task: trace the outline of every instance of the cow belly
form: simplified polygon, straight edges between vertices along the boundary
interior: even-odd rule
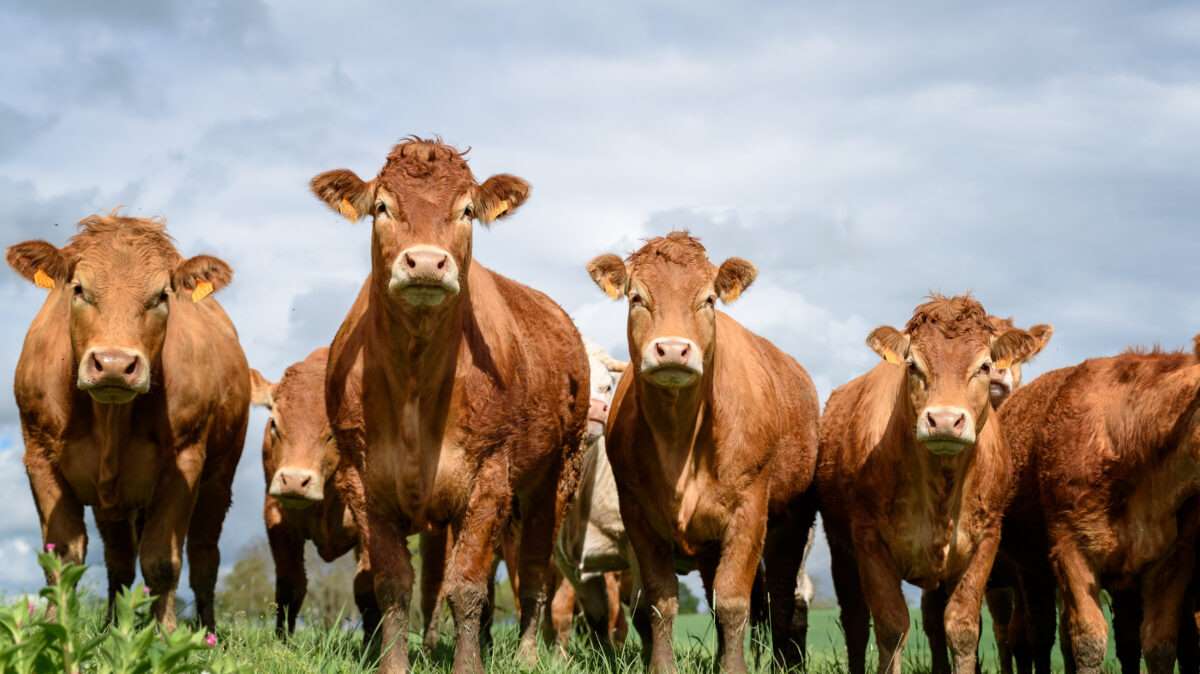
[[[158,446],[147,439],[136,439],[129,442],[121,452],[118,471],[117,492],[121,505],[130,508],[146,507],[150,502],[160,472]],[[83,504],[93,506],[98,504],[99,454],[99,449],[89,440],[67,441],[59,466],[66,481]]]

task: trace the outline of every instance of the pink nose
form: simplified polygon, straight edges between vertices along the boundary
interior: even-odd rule
[[[603,422],[606,421],[609,409],[609,403],[603,400],[594,398],[590,399],[589,416],[590,419]]]
[[[88,384],[95,387],[114,386],[133,389],[143,385],[145,366],[144,361],[137,352],[124,349],[94,349],[88,353],[83,364],[84,378]]]
[[[655,352],[658,357],[660,365],[687,365],[691,346],[689,342],[682,340],[669,338],[665,339],[656,340],[654,344]]]
[[[323,484],[319,481],[317,472],[309,469],[284,467],[277,470],[270,486],[269,493],[273,496],[289,502],[317,502],[323,500]]]
[[[928,411],[926,414],[928,427],[931,435],[962,437],[966,429],[966,418],[965,413],[958,411]]]
[[[444,251],[430,250],[410,250],[403,253],[403,262],[411,277],[418,278],[441,279],[445,274],[448,264],[449,257]]]

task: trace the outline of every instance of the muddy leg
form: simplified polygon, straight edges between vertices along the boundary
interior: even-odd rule
[[[1107,623],[1101,610],[1099,597],[1100,587],[1099,580],[1086,559],[1072,543],[1060,543],[1051,554],[1056,577],[1063,592],[1064,617],[1076,671],[1080,674],[1100,674],[1107,647]]]
[[[1166,558],[1154,564],[1150,570],[1144,574],[1142,584],[1142,606],[1141,645],[1149,674],[1171,674],[1175,671],[1177,642],[1180,620],[1188,585],[1191,579],[1194,559],[1192,546],[1188,544],[1178,544],[1174,552]]]
[[[557,526],[565,509],[565,503],[557,504],[553,509],[545,506],[557,501],[557,481],[546,480],[542,488],[522,500],[518,570],[520,603],[521,607],[520,624],[521,639],[517,657],[519,662],[529,668],[536,666],[538,658],[537,645],[539,622],[544,612],[553,577],[551,572],[553,548]]]
[[[963,674],[976,672],[983,597],[999,545],[999,525],[997,521],[995,530],[980,541],[963,575],[951,590],[946,604],[944,620],[946,637],[953,660],[954,671]]]
[[[406,539],[409,530],[407,524],[400,521],[398,514],[385,512],[372,507],[368,500],[368,519],[370,533],[368,539],[370,564],[375,594],[382,615],[379,628],[382,653],[379,670],[383,674],[406,674],[409,670],[408,635],[408,620],[414,574]]]

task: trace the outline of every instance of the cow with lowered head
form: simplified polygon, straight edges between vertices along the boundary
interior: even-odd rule
[[[381,632],[385,648],[381,671],[407,672],[407,617],[414,573],[405,540],[410,533],[449,527],[453,538],[443,585],[456,624],[455,671],[481,671],[480,624],[489,602],[487,590],[496,540],[512,516],[520,517],[520,659],[529,666],[536,662],[538,626],[547,596],[554,536],[578,480],[580,448],[588,411],[588,364],[580,336],[565,312],[545,295],[485,268],[472,258],[473,223],[488,224],[519,209],[530,193],[525,180],[503,173],[477,183],[462,153],[441,141],[410,138],[393,147],[377,176],[366,182],[347,169],[318,174],[310,184],[316,196],[351,220],[370,217],[371,271],[333,342],[326,374],[326,405],[339,449],[353,466],[346,481],[361,480],[363,495],[351,510],[366,515],[360,525],[382,615]]]
[[[797,577],[816,507],[809,491],[816,459],[818,403],[812,379],[796,361],[716,308],[718,302],[732,303],[757,277],[753,264],[736,256],[714,266],[699,241],[683,231],[652,239],[625,261],[611,253],[592,259],[587,268],[595,283],[611,297],[628,300],[627,336],[632,365],[618,386],[610,415],[607,448],[617,486],[622,518],[638,563],[646,598],[635,618],[652,672],[674,672],[672,625],[678,608],[676,566],[698,567],[716,616],[719,634],[717,658],[723,671],[746,672],[743,638],[751,609],[751,595],[760,558],[764,558],[775,656],[785,666],[802,664],[801,641],[791,633]]]
[[[21,417],[26,466],[46,545],[67,561],[82,563],[87,546],[83,508],[91,505],[104,546],[110,611],[116,592],[133,582],[138,558],[148,590],[156,596],[152,614],[168,629],[175,626],[175,595],[186,539],[191,583],[201,624],[212,630],[215,622],[213,600],[219,565],[218,539],[231,497],[231,484],[242,449],[248,414],[250,389],[247,365],[233,325],[211,293],[229,284],[233,272],[224,261],[203,254],[186,260],[177,251],[162,222],[114,215],[91,215],[80,222],[78,233],[62,249],[44,241],[30,241],[9,247],[6,260],[19,274],[50,292],[29,328],[16,370],[14,390]]]
[[[1037,339],[1023,330],[996,327],[978,302],[970,297],[934,297],[916,308],[903,332],[886,325],[869,334],[868,344],[885,362],[832,392],[822,418],[817,483],[823,520],[831,549],[833,578],[846,636],[850,673],[864,673],[869,625],[874,622],[880,672],[900,673],[903,647],[909,631],[909,611],[900,585],[904,580],[944,598],[927,617],[949,645],[957,672],[974,672],[982,597],[999,546],[1001,518],[1013,492],[1013,463],[990,400],[993,370],[1000,364],[1022,361],[1038,348]]]
[[[263,432],[262,457],[265,481],[264,518],[276,573],[276,634],[282,637],[292,633],[307,591],[304,554],[306,541],[312,541],[321,559],[328,563],[359,547],[359,537],[355,520],[335,486],[335,475],[341,461],[325,409],[325,371],[329,349],[322,346],[287,368],[278,383],[269,382],[256,370],[251,370],[253,403],[269,410],[270,416]],[[363,622],[365,640],[373,636],[378,619],[371,579],[361,568],[354,581],[354,594]]]

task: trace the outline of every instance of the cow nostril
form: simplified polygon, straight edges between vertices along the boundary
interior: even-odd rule
[[[680,352],[680,357],[685,359],[688,355],[689,351],[689,346],[685,345]]]
[[[965,423],[965,414],[960,414],[956,420],[954,426],[955,429],[961,430]]]
[[[287,477],[285,474],[281,474],[279,478],[282,486],[286,486],[288,481]]]
[[[447,257],[443,255],[443,258],[438,262],[437,267],[438,270],[443,270],[445,266],[447,261]]]
[[[124,373],[127,375],[131,375],[135,372],[138,361],[135,357],[125,369]]]
[[[928,424],[931,429],[936,429],[937,425],[936,418],[932,414],[927,412],[927,420]]]
[[[411,269],[415,269],[417,265],[416,261],[407,253],[404,256],[404,260],[407,266]]]
[[[661,344],[656,344],[656,352],[659,357],[664,357],[666,354],[666,352]]]
[[[306,476],[302,481],[300,485],[301,488],[306,488],[309,484],[311,482],[311,478],[310,476]]]
[[[97,373],[103,373],[104,367],[102,363],[95,353],[91,353],[91,363],[93,370]]]

